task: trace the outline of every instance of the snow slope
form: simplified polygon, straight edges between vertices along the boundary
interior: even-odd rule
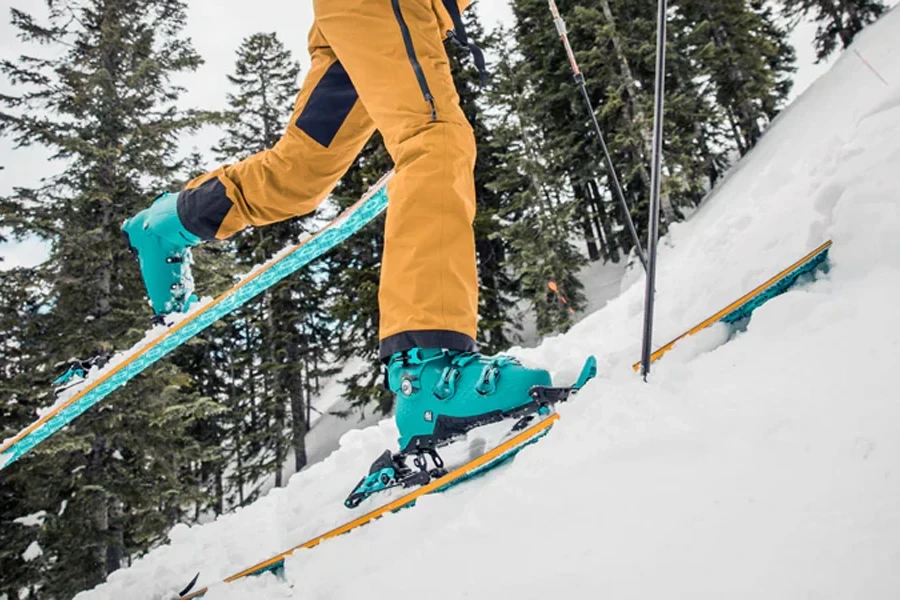
[[[211,589],[209,599],[478,598],[900,598],[900,408],[893,376],[900,353],[900,322],[893,313],[900,283],[900,13],[896,9],[860,36],[855,48],[891,83],[886,87],[849,51],[796,102],[691,221],[674,228],[661,253],[656,340],[662,342],[697,322],[829,238],[834,238],[831,273],[772,301],[755,314],[746,331],[722,346],[728,331],[721,327],[683,343],[660,363],[646,385],[629,368],[639,354],[643,284],[640,280],[568,333],[518,355],[551,368],[560,383],[572,379],[584,355],[594,352],[600,361],[600,375],[573,403],[562,407],[562,417],[549,436],[498,471],[308,551],[299,552],[286,562],[286,583],[269,575]],[[378,453],[396,442],[393,424],[387,423],[344,435],[340,450],[250,507],[205,526],[174,528],[171,541],[78,600],[163,598],[201,570],[201,583],[211,582],[326,530],[351,516],[340,502]]]

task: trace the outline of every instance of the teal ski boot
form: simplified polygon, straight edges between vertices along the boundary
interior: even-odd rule
[[[167,192],[156,198],[151,206],[124,222],[122,229],[127,244],[138,259],[142,275],[155,316],[154,322],[163,323],[166,315],[178,312],[186,312],[197,297],[193,295],[194,284],[191,269],[192,256],[190,248],[199,244],[202,240],[184,227],[176,212],[178,195]]]
[[[418,486],[445,475],[446,471],[437,449],[461,437],[474,428],[509,419],[512,432],[523,428],[537,415],[549,415],[551,405],[565,400],[596,374],[596,360],[592,357],[588,359],[576,384],[567,388],[552,388],[550,375],[546,370],[527,368],[514,358],[507,356],[485,357],[477,353],[415,348],[392,356],[387,365],[387,386],[395,395],[395,418],[400,434],[398,455],[386,450],[372,465],[367,476],[360,481],[345,501],[345,507],[354,508],[371,495],[389,488]],[[406,466],[406,458],[412,456],[415,469]],[[429,469],[426,457],[435,465]]]
[[[387,366],[387,381],[389,389],[395,394],[396,423],[400,432],[399,445],[402,452],[407,453],[438,448],[476,427],[514,416],[516,410],[531,403],[530,390],[536,386],[550,387],[551,381],[549,373],[542,369],[528,369],[510,356],[485,357],[478,353],[416,349],[392,356]]]

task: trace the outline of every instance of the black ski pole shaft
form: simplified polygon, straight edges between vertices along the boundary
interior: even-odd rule
[[[658,11],[655,94],[650,215],[649,214],[648,268],[646,274],[645,303],[642,355],[642,375],[645,381],[649,375],[651,362],[657,252],[660,205],[661,171],[665,85],[666,41],[666,24],[667,0],[658,0]]]
[[[609,172],[609,177],[616,195],[624,214],[626,223],[640,259],[645,271],[647,271],[648,266],[644,251],[632,219],[629,206],[626,200],[610,153],[595,113],[586,85],[585,78],[578,64],[568,38],[566,25],[554,0],[548,0],[555,25],[565,48],[573,73],[576,82],[584,99],[596,135],[602,149]]]

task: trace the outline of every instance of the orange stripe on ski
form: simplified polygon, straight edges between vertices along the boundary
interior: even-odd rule
[[[211,302],[178,323],[137,351],[126,360],[118,364],[108,372],[81,390],[72,397],[50,411],[12,438],[0,444],[0,454],[5,453],[17,443],[38,429],[59,413],[75,403],[85,395],[100,385],[148,352],[162,341],[184,327],[194,319],[222,302],[233,293],[268,272],[280,260],[271,260],[258,270],[243,278],[228,290]],[[292,254],[302,247],[342,222],[345,216],[352,212],[379,191],[393,175],[393,170],[385,175],[362,197],[314,235],[294,246],[284,256]]]
[[[753,298],[758,294],[774,284],[831,246],[833,242],[829,240],[796,262],[740,298],[684,333],[658,349],[651,356],[651,363],[657,360],[670,350],[678,342],[687,337],[691,336],[715,323]],[[638,371],[641,365],[640,361],[633,365],[633,370]]]
[[[354,520],[327,532],[274,557],[248,568],[225,579],[227,584],[275,566],[298,550],[312,548],[324,541],[349,532],[379,518],[385,514],[402,508],[420,497],[438,489],[483,466],[519,445],[526,442],[553,425],[559,418],[559,414],[552,414],[550,417],[528,428],[490,451],[444,476]],[[181,600],[188,600],[201,597],[210,589],[206,587],[181,598]]]

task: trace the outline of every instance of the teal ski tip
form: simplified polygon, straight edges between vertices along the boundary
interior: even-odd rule
[[[597,360],[592,354],[587,359],[578,378],[573,386],[572,386],[574,390],[581,390],[587,382],[596,377],[598,371]]]
[[[827,272],[828,268],[828,256],[831,245],[827,244],[817,253],[791,271],[740,306],[720,319],[721,323],[732,324],[749,318],[755,310],[772,299],[784,293],[793,287],[799,278],[820,268]]]

